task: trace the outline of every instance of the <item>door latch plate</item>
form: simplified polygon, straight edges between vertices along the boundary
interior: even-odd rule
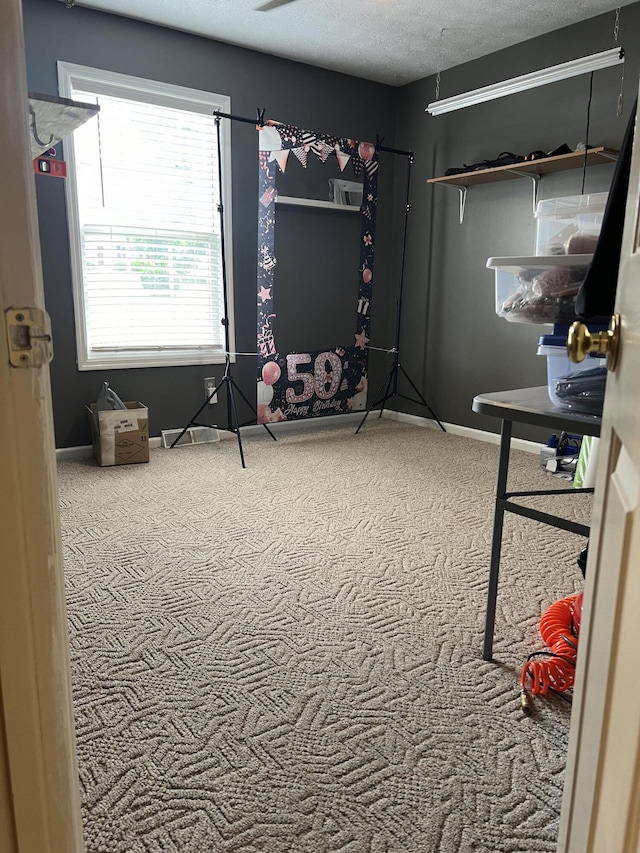
[[[5,319],[9,350],[9,359],[12,366],[17,367],[40,367],[52,361],[53,353],[50,318],[45,310],[37,308],[10,308],[5,311]]]

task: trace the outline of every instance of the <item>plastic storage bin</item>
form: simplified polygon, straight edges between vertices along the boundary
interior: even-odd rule
[[[608,372],[606,366],[602,365],[602,359],[594,359],[590,368],[565,376],[560,377],[554,382],[555,396],[560,400],[560,408],[585,414],[601,416],[603,409],[606,383]],[[596,365],[592,366],[595,360]]]
[[[536,234],[536,255],[542,256],[553,255],[593,253],[601,228],[603,216],[608,196],[607,192],[586,195],[563,197],[539,201],[535,215],[537,223]]]
[[[605,358],[586,357],[581,363],[572,363],[568,357],[566,349],[566,334],[561,335],[548,335],[540,337],[537,353],[547,358],[547,383],[549,398],[553,405],[562,409],[584,411],[598,415],[598,405],[597,401],[586,402],[586,407],[572,399],[572,394],[564,393],[574,391],[581,397],[579,383],[586,379],[589,390],[593,384],[591,380],[590,372],[599,369],[604,371],[603,385],[606,379]],[[595,376],[596,386],[599,386],[599,376]]]
[[[511,322],[552,324],[560,322],[572,322],[575,318],[575,303],[578,291],[585,277],[592,255],[579,255],[488,258],[487,267],[495,270],[496,313]]]

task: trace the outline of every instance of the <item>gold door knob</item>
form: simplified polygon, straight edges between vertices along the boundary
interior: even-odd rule
[[[574,322],[570,328],[567,339],[567,353],[570,360],[575,363],[582,362],[588,353],[593,353],[607,356],[607,366],[609,370],[614,371],[617,364],[620,345],[620,314],[615,314],[611,319],[609,329],[604,332],[591,333],[586,325],[578,321]]]

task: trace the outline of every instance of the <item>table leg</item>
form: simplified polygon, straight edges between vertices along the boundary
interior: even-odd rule
[[[496,497],[489,576],[489,582],[485,626],[483,653],[483,660],[492,661],[493,640],[501,548],[504,513],[501,501],[506,491],[508,474],[512,421],[503,420],[502,425],[498,473],[496,489]]]

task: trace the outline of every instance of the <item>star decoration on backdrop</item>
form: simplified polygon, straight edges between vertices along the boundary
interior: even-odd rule
[[[364,349],[369,340],[366,336],[363,329],[360,333],[354,335],[355,341],[355,346],[360,347],[358,348]]]
[[[258,292],[258,296],[263,304],[266,301],[271,298],[271,288],[266,288],[262,285],[260,291]]]

